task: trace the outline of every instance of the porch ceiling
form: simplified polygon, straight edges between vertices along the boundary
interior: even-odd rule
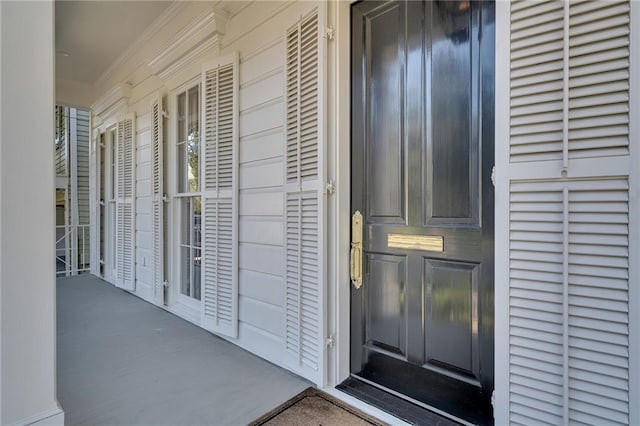
[[[55,0],[56,102],[67,105],[89,108],[100,94],[96,92],[101,80],[111,74],[113,65],[121,62],[129,54],[130,46],[135,46],[137,41],[146,37],[154,24],[165,20],[173,10],[186,10],[192,5],[203,2],[178,0],[170,1],[144,0],[140,1],[96,0]],[[216,0],[207,2],[211,7],[224,10],[231,18],[256,0]],[[159,28],[164,28],[164,24],[159,24]]]
[[[168,1],[66,1],[56,0],[55,5],[55,24],[56,78],[77,83],[93,84],[131,43],[141,36],[147,27],[163,13],[172,2]]]

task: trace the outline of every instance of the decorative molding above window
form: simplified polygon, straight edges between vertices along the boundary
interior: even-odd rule
[[[187,2],[179,1],[175,1],[143,32],[141,36],[132,43],[106,70],[97,80],[93,86],[100,86],[112,78],[116,70],[117,70],[144,48],[145,44],[149,42],[156,35],[166,29],[167,25],[180,13],[188,6]]]
[[[93,114],[101,120],[103,120],[117,111],[122,110],[121,112],[126,112],[126,108],[131,92],[131,85],[124,83],[120,83],[108,92],[93,104],[91,108]]]
[[[193,61],[203,52],[212,50],[219,51],[229,17],[228,13],[220,9],[214,9],[202,18],[181,31],[159,50],[159,51],[148,63],[152,73],[163,79],[182,69]]]

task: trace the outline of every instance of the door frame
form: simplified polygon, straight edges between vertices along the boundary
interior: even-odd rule
[[[333,83],[328,97],[329,117],[335,117],[335,123],[328,123],[328,130],[331,135],[329,147],[328,175],[334,177],[336,189],[335,197],[328,204],[329,225],[327,234],[329,241],[328,272],[330,287],[325,309],[328,329],[336,333],[330,337],[335,344],[334,351],[327,352],[328,364],[325,375],[326,384],[331,388],[350,377],[350,284],[349,271],[351,204],[351,140],[351,5],[358,0],[348,0],[329,3],[329,21],[336,33],[335,43],[329,45],[330,74],[328,82]],[[508,272],[508,248],[509,230],[496,226],[494,233],[494,264],[495,268],[494,289],[494,416],[497,425],[508,418],[509,397],[508,392],[509,381],[508,370],[498,367],[508,364],[509,341],[508,316]],[[495,85],[495,113],[494,170],[495,194],[494,207],[495,223],[507,223],[509,206],[508,163],[509,136],[508,85]],[[495,4],[495,81],[509,81],[509,3],[497,0]]]

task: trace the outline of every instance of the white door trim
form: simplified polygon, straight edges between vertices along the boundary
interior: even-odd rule
[[[332,85],[328,95],[329,116],[335,118],[335,128],[329,128],[329,176],[335,176],[336,190],[335,198],[329,204],[329,239],[328,273],[330,286],[327,308],[329,330],[334,330],[335,351],[329,358],[327,373],[328,387],[337,385],[350,376],[350,291],[349,270],[350,236],[350,136],[351,121],[350,100],[350,63],[351,59],[350,44],[350,8],[354,0],[330,3],[329,22],[335,29],[336,40],[329,50],[330,72],[329,80]],[[506,177],[508,162],[508,113],[505,109],[509,94],[507,85],[496,84],[495,95],[496,110],[495,119],[496,126],[495,141],[496,188],[495,211],[496,223],[504,223],[504,218],[508,213],[508,184]],[[494,413],[497,420],[508,413],[508,374],[502,367],[509,350],[507,322],[497,320],[508,317],[508,305],[502,302],[508,294],[508,281],[495,279],[495,316],[496,322],[494,352],[495,356],[495,380],[496,398]],[[508,81],[509,30],[509,2],[496,2],[496,81]],[[508,265],[507,257],[500,257],[508,247],[508,231],[495,228],[495,258],[496,278]]]
[[[509,424],[509,369],[504,367],[509,365],[509,230],[504,224],[509,223],[509,181],[508,177],[509,157],[509,113],[510,93],[509,84],[495,84],[495,135],[494,139],[495,157],[495,172],[494,176],[495,196],[494,207],[495,211],[494,246],[494,373],[494,414],[495,424]],[[498,1],[495,4],[495,41],[495,82],[509,82],[510,75],[510,3]]]
[[[354,0],[330,3],[329,22],[335,29],[335,42],[329,45],[330,74],[329,81],[334,83],[328,94],[328,104],[329,116],[335,117],[335,128],[329,130],[329,147],[328,157],[333,161],[328,161],[329,168],[328,174],[335,177],[336,187],[335,197],[328,204],[329,225],[328,230],[329,239],[328,274],[330,286],[327,300],[328,330],[335,330],[334,340],[335,348],[329,359],[326,382],[330,386],[335,386],[349,377],[350,371],[350,291],[349,270],[350,238],[350,125],[351,118],[350,103],[350,83],[350,8]]]

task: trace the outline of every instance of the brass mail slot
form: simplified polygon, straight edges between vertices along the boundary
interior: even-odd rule
[[[444,240],[442,236],[426,236],[414,235],[392,234],[388,234],[388,247],[393,248],[402,248],[406,249],[430,251],[440,252],[444,252]]]

